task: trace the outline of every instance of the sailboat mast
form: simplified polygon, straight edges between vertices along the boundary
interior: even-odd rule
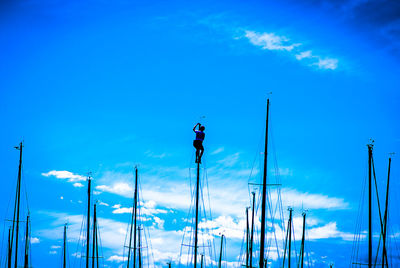
[[[65,222],[64,226],[63,239],[63,268],[66,268],[66,244],[67,236],[66,231],[67,225]]]
[[[368,144],[368,153],[369,169],[368,173],[369,183],[369,214],[368,223],[369,227],[368,236],[368,268],[372,268],[372,154],[373,144]]]
[[[142,268],[142,258],[141,253],[142,255],[141,248],[141,229],[139,225],[138,230],[138,264],[139,268]]]
[[[25,243],[25,251],[24,264],[24,268],[28,268],[29,266],[29,262],[28,264],[29,258],[29,216],[28,214],[26,222],[26,226]]]
[[[136,268],[136,252],[137,246],[136,244],[137,240],[136,235],[137,237],[137,212],[138,186],[138,171],[136,167],[135,170],[135,182],[134,201],[134,236],[133,261],[133,268]]]
[[[252,216],[251,227],[250,244],[250,259],[249,264],[250,268],[252,268],[253,249],[253,244],[254,226],[255,208],[255,192],[252,192],[253,199],[252,202]]]
[[[264,260],[265,242],[265,238],[266,232],[265,228],[266,222],[266,194],[267,172],[267,158],[268,136],[268,131],[269,109],[269,99],[267,99],[267,105],[266,126],[265,140],[264,161],[263,182],[262,188],[263,186],[262,193],[262,198],[261,219],[261,230],[260,245],[260,249],[259,266],[260,268],[264,267]]]
[[[93,236],[92,241],[93,239],[92,246],[92,268],[96,267],[95,266],[95,262],[96,244],[96,240],[97,232],[96,227],[97,221],[96,208],[96,204],[94,204],[93,219]]]
[[[12,250],[11,246],[12,248],[11,233],[11,227],[9,228],[8,237],[8,260],[7,258],[8,266],[6,267],[11,268],[12,262],[11,257],[12,259]]]
[[[248,211],[249,209],[250,208],[246,207],[246,267],[249,267],[249,246],[250,242],[249,219],[249,215]]]
[[[388,208],[389,187],[390,177],[391,161],[391,157],[389,157],[388,170],[387,187],[386,192],[385,205],[384,220],[383,239],[383,247],[382,264],[382,268],[386,267],[385,266],[385,260],[386,262],[386,266],[388,266],[387,259],[386,243],[387,227]]]
[[[86,268],[89,268],[89,261],[90,255],[89,257],[90,239],[90,208],[91,190],[91,178],[92,177],[88,176],[88,199],[87,218],[87,229],[86,248]]]
[[[222,266],[222,262],[223,248],[223,244],[224,236],[222,233],[221,237],[220,252],[218,267],[219,268],[223,267]]]
[[[197,166],[197,174],[196,193],[196,208],[195,225],[195,229],[194,254],[194,268],[198,267],[197,266],[197,256],[198,232],[198,227],[199,209],[199,196],[200,178],[200,164],[198,161]]]
[[[16,207],[14,211],[14,214],[16,210],[16,223],[15,221],[16,226],[15,246],[15,256],[14,267],[17,268],[18,254],[18,250],[19,230],[19,226],[20,206],[20,191],[21,187],[22,167],[22,157],[23,145],[21,141],[19,147],[15,148],[20,151],[19,168],[18,173],[17,192]],[[15,220],[15,216],[14,219]]]
[[[303,224],[302,237],[300,253],[301,253],[300,260],[300,264],[301,268],[303,268],[304,259],[304,255],[305,239],[305,228],[306,218],[306,214],[304,211],[303,216]]]
[[[288,254],[288,268],[292,267],[291,266],[291,242],[292,226],[292,214],[293,210],[291,207],[289,210],[290,214],[289,215],[289,237]]]

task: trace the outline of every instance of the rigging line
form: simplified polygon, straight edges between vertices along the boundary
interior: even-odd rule
[[[209,188],[208,171],[207,173],[206,162],[204,165],[203,177],[204,176],[206,184],[207,190],[207,195],[209,207],[209,213],[211,221],[213,220],[213,218],[211,208],[211,202]],[[214,258],[216,259],[217,254],[216,253],[215,241],[214,240],[212,241],[211,256],[209,257],[212,257],[212,254],[214,253]],[[212,251],[215,251],[213,252]]]
[[[296,264],[298,264],[297,261],[298,263],[298,258],[296,246],[295,232],[294,227],[294,223],[293,219],[291,223],[292,225],[293,237],[293,241],[295,253],[295,256]]]
[[[372,164],[374,180],[375,187],[377,198],[378,207],[380,223],[381,225],[381,231],[383,234],[383,224],[381,212],[380,205],[378,190],[376,177],[375,172],[374,159],[372,154]]]

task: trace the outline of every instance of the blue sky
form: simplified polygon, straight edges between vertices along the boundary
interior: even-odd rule
[[[298,1],[267,2],[263,1],[146,1],[6,1],[0,4],[0,125],[0,167],[2,172],[1,203],[2,219],[1,232],[7,229],[16,184],[18,153],[13,147],[23,139],[25,143],[23,176],[32,222],[32,260],[35,267],[61,266],[60,248],[63,223],[69,222],[71,264],[77,267],[81,260],[71,255],[81,251],[77,241],[85,208],[85,175],[91,171],[98,203],[104,260],[106,267],[121,267],[125,235],[131,206],[134,165],[139,165],[145,223],[151,241],[155,265],[161,267],[168,261],[177,262],[190,204],[190,187],[193,177],[192,126],[201,119],[206,127],[204,178],[208,181],[212,219],[202,225],[218,243],[219,233],[227,236],[226,255],[227,267],[237,267],[243,235],[245,207],[251,205],[248,183],[260,180],[266,103],[268,95],[271,100],[271,137],[268,176],[271,181],[281,180],[284,217],[288,206],[294,207],[296,240],[299,240],[301,210],[308,209],[308,243],[306,248],[314,267],[326,267],[331,261],[338,267],[349,265],[360,197],[367,172],[367,143],[371,137],[375,139],[375,159],[381,198],[384,194],[388,152],[399,152],[400,140],[398,120],[399,109],[400,38],[399,5],[393,1]],[[398,257],[399,215],[393,208],[390,215],[392,255]],[[394,156],[392,172],[392,189],[398,188],[398,162]],[[271,251],[271,265],[277,265],[279,258]],[[6,239],[3,235],[2,264]],[[394,194],[390,204],[400,201]],[[277,192],[272,189],[272,202]]]

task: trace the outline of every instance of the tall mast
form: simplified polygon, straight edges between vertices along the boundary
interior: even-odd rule
[[[300,264],[301,268],[303,268],[304,259],[304,255],[305,239],[305,230],[306,218],[306,214],[307,213],[303,212],[303,224],[302,237],[300,253],[301,254],[300,257]]]
[[[198,161],[197,166],[197,174],[196,193],[196,208],[195,225],[195,229],[194,254],[194,268],[197,268],[197,253],[198,247],[197,249],[198,239],[198,227],[199,209],[199,196],[200,178],[200,165]]]
[[[141,248],[141,229],[139,225],[138,230],[138,264],[139,268],[142,268],[142,263]]]
[[[97,231],[96,229],[97,221],[96,208],[96,204],[94,204],[93,219],[93,228],[92,233],[93,231],[93,236],[92,241],[93,239],[92,246],[92,268],[96,267],[95,266],[95,262],[96,244]]]
[[[29,258],[29,226],[29,214],[27,217],[26,226],[25,243],[24,266],[24,268],[28,268],[29,262],[28,264]]]
[[[14,231],[14,222],[16,225],[15,248],[15,256],[14,267],[17,268],[18,254],[18,250],[19,230],[19,225],[20,197],[21,182],[22,172],[22,158],[23,144],[21,141],[19,146],[14,148],[20,151],[19,167],[18,174],[17,190],[16,197],[16,206],[14,210],[14,214],[13,229]],[[16,212],[16,222],[15,219],[15,210]],[[12,246],[12,240],[11,242],[11,248]]]
[[[222,233],[221,237],[220,252],[218,267],[219,268],[223,267],[222,266],[222,262],[223,248],[223,244],[224,236]]]
[[[87,218],[87,230],[86,249],[86,268],[89,268],[89,262],[90,254],[89,256],[90,240],[90,207],[91,189],[91,178],[92,177],[88,176],[88,199]]]
[[[251,227],[250,244],[250,260],[249,264],[250,268],[252,268],[253,249],[253,244],[254,226],[255,208],[255,192],[252,192],[253,199],[252,202],[252,216]]]
[[[12,250],[11,246],[12,248],[11,233],[11,227],[9,227],[8,238],[8,255],[7,262],[8,266],[6,267],[11,268],[12,262]]]
[[[134,237],[135,235],[134,241],[135,245],[134,246],[134,266],[135,268],[136,252],[136,215],[137,191],[137,187],[138,171],[136,166],[135,168],[135,188],[133,202],[133,210],[131,216],[131,224],[129,241],[128,254],[127,264],[127,268],[129,268],[130,260],[132,245],[132,234],[134,231]]]
[[[137,237],[137,212],[138,186],[138,171],[136,167],[135,170],[135,182],[134,201],[134,246],[133,251],[134,249],[133,264],[133,268],[136,268],[136,252],[137,248],[136,244],[137,240],[136,235]]]
[[[291,207],[289,210],[290,214],[289,215],[289,237],[288,254],[288,268],[292,267],[291,266],[291,242],[292,226],[292,214],[293,210]]]
[[[372,153],[373,145],[372,143],[367,145],[368,147],[368,153],[369,169],[368,173],[369,183],[369,216],[368,221],[369,225],[368,240],[368,268],[372,268],[372,173]]]
[[[386,267],[385,266],[385,260],[386,262],[386,266],[388,267],[387,257],[386,244],[387,224],[388,210],[388,206],[389,188],[390,177],[391,161],[391,157],[389,157],[388,172],[387,185],[385,203],[384,221],[383,238],[383,249],[382,264],[382,268]]]
[[[248,211],[249,209],[250,208],[246,207],[246,267],[249,267],[249,246],[250,242],[249,225],[249,215]]]
[[[264,161],[263,181],[262,198],[261,219],[261,228],[260,247],[259,268],[265,267],[264,266],[264,262],[265,240],[265,236],[266,232],[265,228],[266,222],[266,194],[267,172],[267,163],[268,131],[269,109],[269,99],[267,99],[267,105],[266,126],[265,140]]]
[[[201,256],[201,266],[199,267],[203,268],[204,259],[204,255],[202,253]]]
[[[66,268],[66,256],[67,252],[66,248],[67,242],[67,234],[66,232],[67,226],[66,222],[64,225],[63,240],[63,268]]]

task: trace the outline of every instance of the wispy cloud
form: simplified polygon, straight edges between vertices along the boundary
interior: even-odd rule
[[[250,43],[254,45],[259,47],[264,50],[269,50],[284,51],[294,56],[297,60],[302,61],[306,61],[306,64],[310,66],[315,66],[319,69],[334,70],[338,68],[338,59],[329,57],[324,57],[316,55],[315,56],[311,50],[301,50],[302,43],[295,43],[290,41],[290,39],[285,36],[279,36],[274,33],[270,33],[264,32],[263,33],[247,30],[244,33],[244,37],[248,39]]]
[[[224,147],[220,147],[216,149],[209,154],[214,155],[215,155],[220,153],[224,151]]]
[[[67,171],[59,171],[53,170],[46,173],[42,173],[41,175],[47,177],[51,177],[53,176],[57,178],[58,179],[65,179],[69,182],[76,182],[85,181],[86,179],[86,177]]]

